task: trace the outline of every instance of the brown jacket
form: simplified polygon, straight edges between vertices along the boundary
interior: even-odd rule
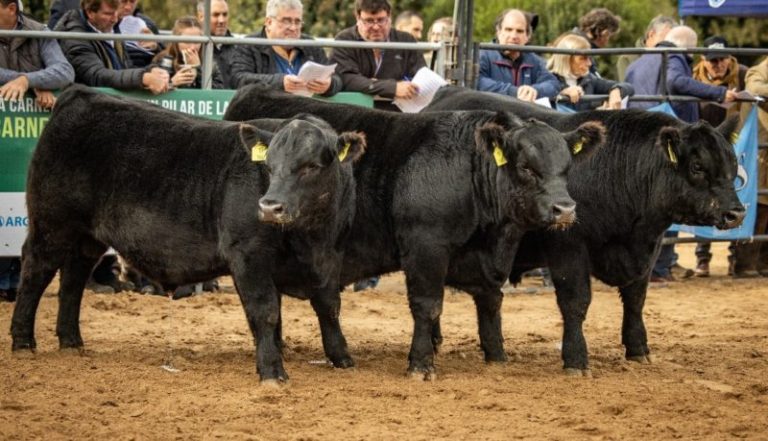
[[[708,77],[703,61],[699,61],[693,69],[693,78],[698,81],[713,86],[724,86],[730,89],[744,90],[745,86],[745,78],[747,67],[738,63],[737,59],[731,55],[731,67],[723,80],[713,80]],[[738,115],[742,106],[741,103],[735,103],[727,109],[717,103],[707,103],[703,102],[699,104],[700,108],[700,118],[708,122],[714,126],[717,126],[723,122],[727,116]]]

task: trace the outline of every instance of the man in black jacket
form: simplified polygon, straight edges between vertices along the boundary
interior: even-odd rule
[[[212,0],[210,12],[210,28],[212,36],[223,37],[233,37],[228,27],[229,19],[229,10],[227,0]],[[214,44],[214,59],[221,75],[224,87],[231,89],[236,87],[231,78],[231,67],[236,47],[236,45]],[[205,23],[205,0],[199,0],[197,4],[197,18],[200,23]]]
[[[293,93],[308,91],[312,93],[327,96],[333,95],[341,90],[341,78],[334,74],[330,78],[306,82],[297,76],[302,65],[309,61],[321,64],[329,64],[323,49],[318,47],[257,46],[249,45],[240,45],[235,50],[231,68],[232,84],[237,87],[255,83]],[[267,4],[265,25],[261,32],[248,37],[291,40],[296,39],[311,39],[309,35],[301,34],[303,7],[300,0],[269,0]]]
[[[418,87],[410,81],[418,70],[426,65],[421,51],[341,48],[336,48],[331,55],[331,61],[338,64],[337,72],[342,78],[343,90],[360,92],[391,100],[395,98],[412,98],[418,94]],[[342,31],[336,36],[336,40],[343,40],[377,42],[417,42],[410,34],[392,29],[391,16],[391,6],[387,0],[356,0],[355,5],[356,25]],[[391,110],[398,110],[391,102],[376,101],[376,107]]]
[[[169,77],[167,71],[157,68],[134,68],[122,42],[115,40],[88,41],[82,40],[61,40],[60,44],[65,55],[74,68],[76,75],[76,82],[96,87],[109,87],[126,90],[147,89],[154,94],[162,93],[168,90]],[[56,26],[56,30],[68,32],[115,33],[115,26],[118,21],[118,0],[83,0],[82,7],[65,13]]]

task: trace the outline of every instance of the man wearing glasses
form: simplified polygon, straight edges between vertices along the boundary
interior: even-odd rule
[[[325,96],[331,96],[341,90],[341,78],[335,74],[327,79],[306,82],[297,76],[302,65],[308,61],[326,65],[330,63],[321,47],[266,46],[238,45],[232,58],[231,75],[231,84],[238,88],[248,84],[258,84],[292,93],[306,91]],[[289,40],[300,39],[311,39],[310,35],[301,34],[303,6],[300,0],[269,0],[266,7],[266,18],[264,28],[259,32],[248,37]]]
[[[418,94],[418,87],[410,81],[418,70],[426,65],[421,51],[398,49],[371,49],[337,48],[332,52],[331,61],[338,64],[337,72],[342,78],[344,90],[364,93],[384,99],[375,101],[375,107],[388,110],[399,110],[390,102],[394,98],[412,98]],[[355,0],[356,26],[345,29],[336,36],[336,40],[379,42],[417,42],[411,34],[392,29],[391,16],[391,6],[387,0]]]

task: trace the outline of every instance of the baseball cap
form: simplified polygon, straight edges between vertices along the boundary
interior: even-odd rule
[[[720,36],[711,36],[704,40],[703,44],[705,48],[718,49],[723,49],[728,47],[727,41],[724,37]],[[710,60],[728,58],[730,54],[724,53],[705,53],[703,57],[707,60]]]

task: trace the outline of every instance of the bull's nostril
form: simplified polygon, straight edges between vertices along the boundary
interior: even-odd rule
[[[572,214],[575,209],[575,204],[555,204],[553,207],[553,213],[555,217],[563,216],[563,215],[567,216]]]

